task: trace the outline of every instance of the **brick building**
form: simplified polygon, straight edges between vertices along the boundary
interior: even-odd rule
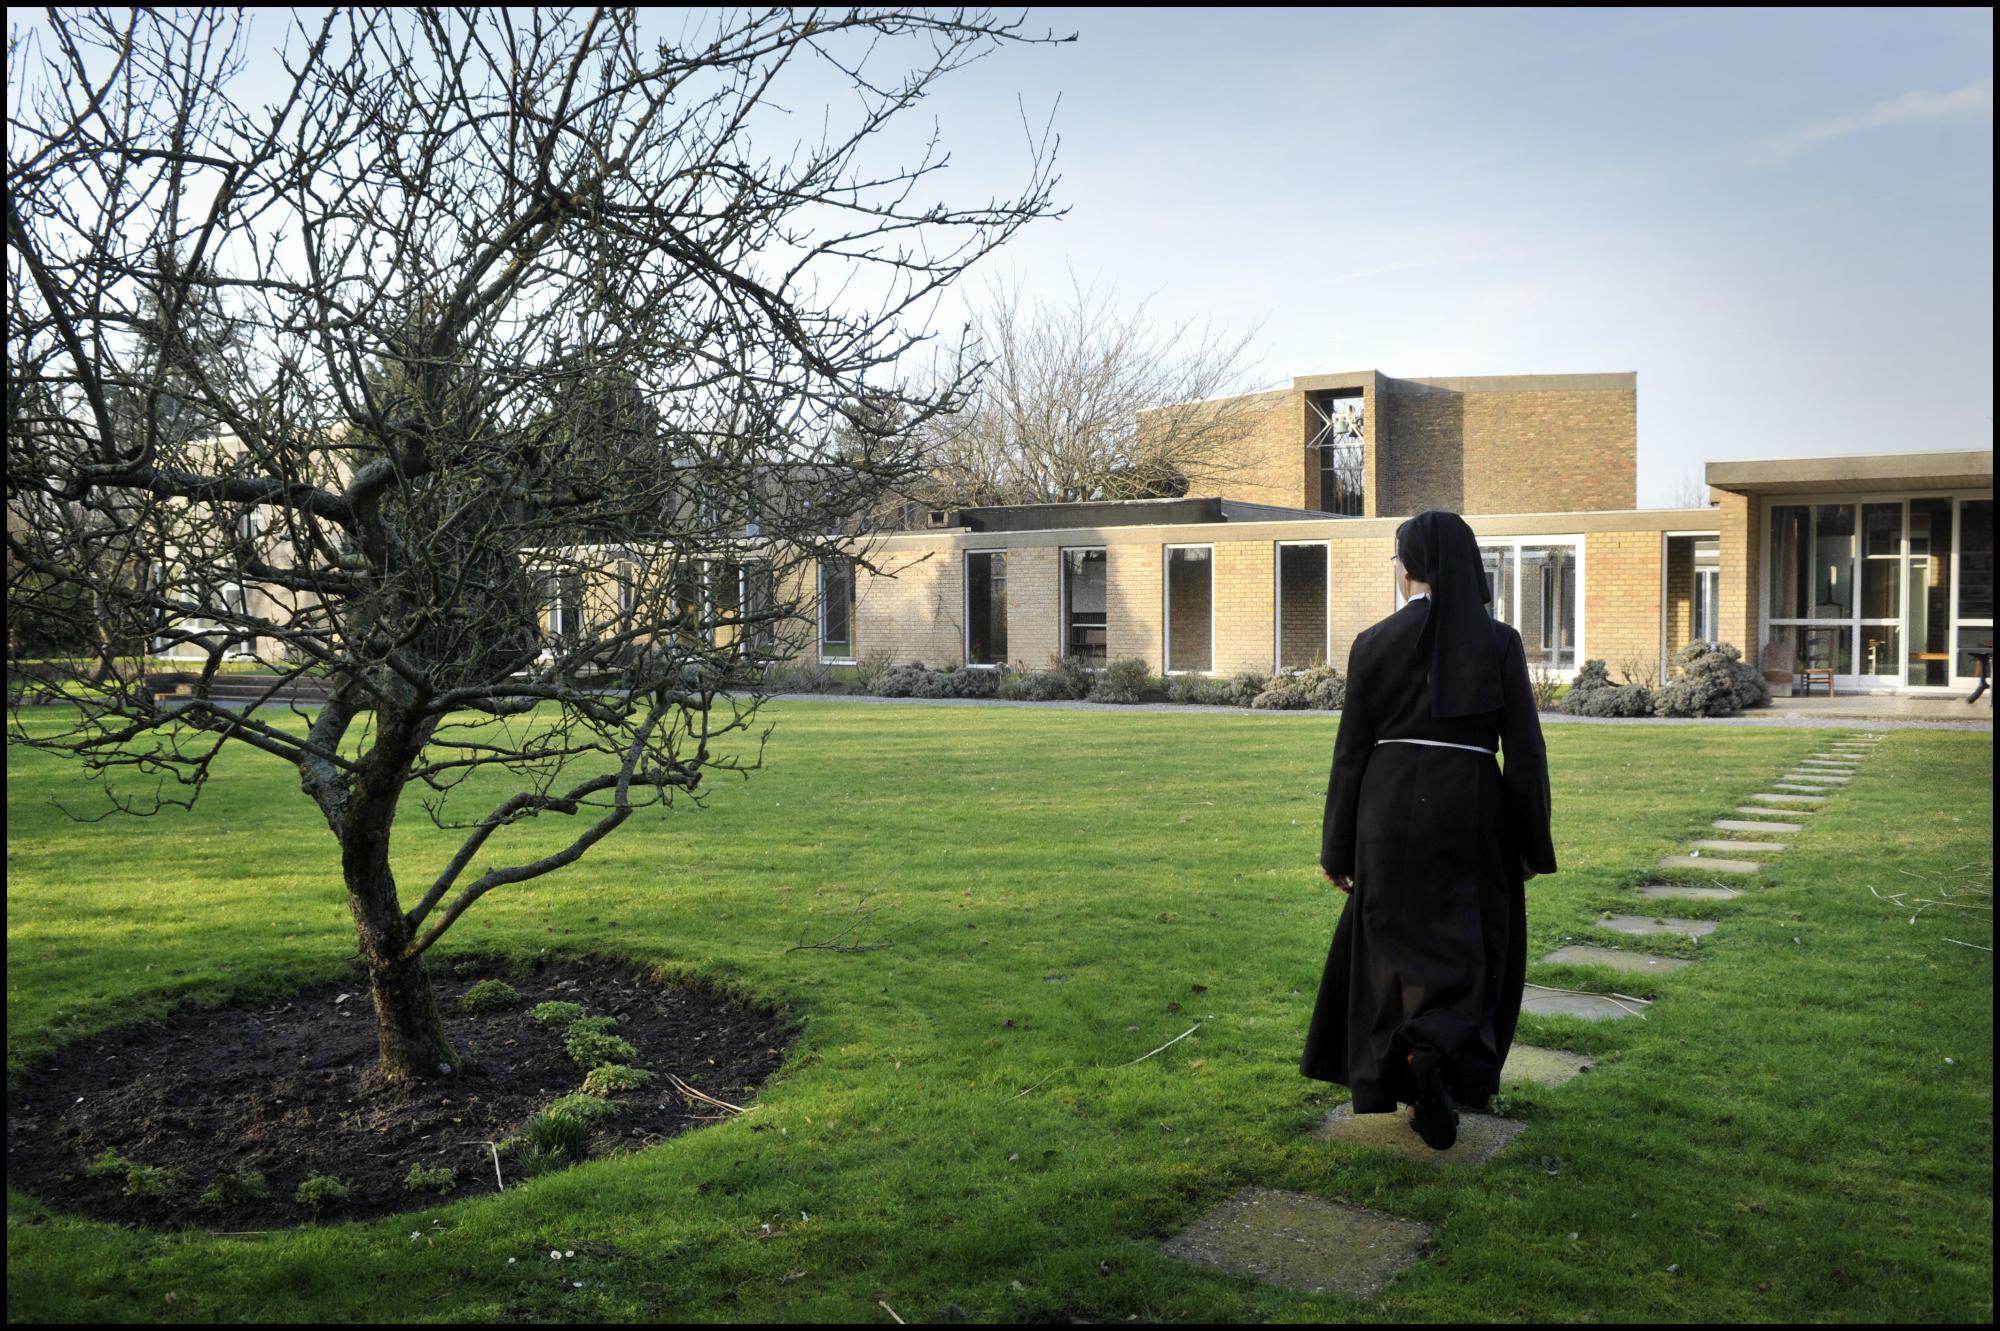
[[[1462,512],[1479,537],[1498,615],[1520,629],[1532,663],[1566,678],[1591,657],[1634,675],[1664,676],[1675,651],[1695,637],[1734,642],[1780,683],[1821,656],[1831,660],[1838,688],[1913,690],[1965,688],[1992,639],[1992,450],[1708,464],[1712,505],[1687,509],[1636,508],[1636,377],[1633,373],[1401,379],[1371,371],[1306,377],[1245,402],[1227,496],[967,509],[933,516],[930,528],[866,537],[876,573],[839,560],[819,567],[820,659],[1041,667],[1056,653],[1096,662],[1137,656],[1156,671],[1225,674],[1344,661],[1356,633],[1394,610],[1393,535],[1400,518],[1431,507]]]

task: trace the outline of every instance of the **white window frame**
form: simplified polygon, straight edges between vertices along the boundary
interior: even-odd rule
[[[847,563],[849,571],[848,614],[849,618],[847,642],[849,654],[845,656],[829,656],[825,655],[826,633],[826,606],[824,590],[827,559],[823,558],[815,561],[817,573],[817,605],[818,633],[816,643],[817,659],[824,664],[854,665],[858,663],[858,656],[854,653],[858,615],[859,579],[853,557],[840,557]]]
[[[1322,552],[1326,602],[1322,608],[1325,625],[1324,661],[1332,664],[1331,563],[1331,540],[1279,540],[1274,542],[1274,557],[1272,659],[1273,671],[1285,669],[1282,659],[1282,625],[1283,607],[1282,558],[1285,547],[1318,546]],[[1391,569],[1393,600],[1395,595],[1393,568]]]
[[[1105,662],[1103,666],[1078,663],[1081,668],[1093,671],[1104,669],[1111,659],[1109,627],[1110,589],[1110,563],[1106,544],[1080,546],[1059,546],[1057,576],[1058,589],[1057,658],[1069,661],[1068,620],[1069,616],[1068,601],[1067,554],[1096,552],[1104,555],[1106,590],[1105,626],[1106,644]]]
[[[1671,564],[1671,541],[1681,537],[1697,542],[1708,540],[1720,541],[1720,531],[1716,529],[1671,529],[1660,532],[1659,558],[1660,578],[1659,595],[1660,615],[1658,657],[1659,678],[1664,681],[1668,675],[1670,655],[1667,646],[1670,600],[1668,582]],[[1700,639],[1693,620],[1693,604],[1697,593],[1691,585],[1690,593],[1691,603],[1690,629],[1691,641]],[[1690,548],[1691,572],[1697,582],[1701,573],[1694,548]],[[1718,633],[1720,628],[1719,593],[1720,589],[1718,576],[1716,604],[1713,611]],[[1579,596],[1581,601],[1581,569],[1579,569]]]
[[[1776,627],[1827,627],[1848,629],[1853,636],[1851,667],[1860,663],[1860,631],[1865,625],[1895,622],[1904,658],[1894,677],[1850,673],[1835,675],[1834,688],[1852,693],[1889,692],[1922,697],[1944,697],[1960,693],[1974,685],[1974,676],[1958,676],[1960,629],[1991,627],[1991,621],[1960,620],[1958,609],[1964,503],[1994,498],[1990,490],[1904,488],[1892,491],[1779,494],[1758,496],[1758,665]],[[1815,620],[1772,616],[1774,566],[1770,556],[1772,513],[1775,507],[1845,505],[1855,508],[1857,585],[1863,534],[1861,508],[1867,504],[1900,503],[1902,530],[1898,586],[1899,619],[1891,621],[1863,617],[1860,588],[1856,587],[1853,612],[1843,620]],[[1919,499],[1946,501],[1950,504],[1952,549],[1949,566],[1948,609],[1949,674],[1942,685],[1919,685],[1907,683],[1909,642],[1908,567],[1910,552],[1910,502]]]
[[[1215,545],[1211,542],[1162,544],[1161,549],[1162,601],[1162,622],[1161,653],[1162,675],[1194,675],[1213,676],[1215,672],[1216,649],[1215,612],[1217,598]],[[1170,582],[1171,552],[1180,549],[1202,549],[1209,552],[1210,593],[1208,620],[1208,666],[1204,669],[1170,669],[1171,615],[1171,587]],[[1107,663],[1109,658],[1107,624]]]
[[[1509,602],[1512,613],[1518,615],[1521,603],[1521,552],[1524,547],[1568,546],[1574,550],[1576,583],[1575,630],[1572,669],[1579,669],[1587,659],[1587,541],[1585,533],[1577,533],[1483,536],[1475,533],[1477,546],[1482,553],[1489,548],[1512,547],[1512,583]],[[1519,632],[1521,626],[1508,619],[1509,624]],[[1531,659],[1530,669],[1542,663]],[[1557,666],[1544,668],[1563,669]]]
[[[1000,555],[1004,562],[1011,551],[1006,547],[980,547],[961,550],[960,572],[961,576],[962,628],[961,659],[967,668],[995,670],[1005,669],[1006,662],[975,663],[971,661],[970,629],[972,616],[969,570],[970,559],[975,555]],[[1007,623],[1006,628],[1011,639],[1011,623]]]

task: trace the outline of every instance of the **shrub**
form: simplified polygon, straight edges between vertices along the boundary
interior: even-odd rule
[[[565,1048],[573,1060],[587,1070],[608,1064],[629,1064],[636,1055],[635,1047],[621,1037],[598,1031],[577,1031],[573,1029],[565,1038]]]
[[[107,1149],[86,1163],[84,1169],[85,1175],[93,1178],[111,1175],[124,1175],[133,1167],[133,1163],[114,1150]]]
[[[134,1163],[127,1169],[124,1193],[127,1197],[165,1198],[180,1190],[185,1176],[179,1168],[150,1166]]]
[[[582,1016],[569,1021],[566,1032],[571,1035],[594,1033],[608,1033],[616,1028],[619,1023],[618,1017],[606,1015]]]
[[[582,1088],[584,1094],[596,1097],[607,1097],[615,1093],[642,1089],[654,1081],[654,1075],[646,1070],[618,1064],[608,1064],[591,1069],[585,1077]]]
[[[619,1112],[617,1106],[606,1101],[577,1091],[558,1098],[550,1103],[547,1109],[581,1119],[587,1127],[593,1127],[601,1121]]]
[[[1171,677],[1167,685],[1167,697],[1169,701],[1181,704],[1214,705],[1235,705],[1230,683],[1207,676],[1190,674]]]
[[[517,1006],[521,1000],[520,994],[511,986],[500,980],[488,979],[472,984],[461,997],[459,1007],[464,1013],[478,1013]]]
[[[1267,688],[1271,677],[1259,671],[1243,671],[1232,676],[1227,685],[1227,694],[1230,704],[1242,707],[1252,707],[1255,698]]]
[[[1001,683],[1005,673],[1004,668],[982,668],[963,666],[952,672],[951,679],[953,692],[951,696],[970,698],[993,698],[999,695]]]
[[[1559,676],[1538,662],[1530,668],[1530,683],[1531,693],[1538,711],[1559,710],[1559,705],[1566,691]]]
[[[219,1176],[199,1197],[197,1206],[219,1210],[251,1200],[261,1200],[269,1197],[271,1191],[262,1172],[251,1171]]]
[[[1152,679],[1148,666],[1142,658],[1128,657],[1109,662],[1106,667],[1098,676],[1086,695],[1089,701],[1105,703],[1134,704],[1145,701]]]
[[[1252,707],[1265,710],[1337,709],[1345,705],[1345,677],[1333,666],[1321,664],[1298,670],[1287,670],[1269,678],[1264,687],[1249,701]]]
[[[922,698],[947,698],[959,696],[955,683],[955,671],[933,671],[925,669],[912,681],[911,696]]]
[[[929,672],[920,661],[902,665],[890,666],[879,672],[875,679],[873,692],[883,697],[898,697],[921,696],[916,691],[927,679]]]
[[[891,660],[887,653],[877,652],[867,654],[859,658],[857,664],[857,687],[861,693],[872,694],[877,692],[876,686],[882,673],[890,667]]]
[[[449,1193],[455,1186],[455,1169],[444,1166],[427,1169],[414,1163],[403,1181],[406,1191],[431,1191],[441,1194]]]
[[[530,1018],[540,1024],[566,1026],[585,1016],[586,1009],[582,1005],[566,1001],[548,1001],[538,1004],[530,1013]]]
[[[1673,658],[1680,674],[1660,690],[1655,709],[1660,716],[1720,716],[1737,715],[1747,708],[1770,705],[1769,686],[1755,667],[1743,662],[1740,651],[1731,644],[1696,641],[1689,644]]]
[[[313,1174],[301,1183],[294,1193],[296,1203],[316,1212],[329,1205],[346,1201],[350,1194],[350,1188],[346,1182],[337,1177]]]
[[[1656,703],[1653,693],[1641,684],[1613,684],[1604,660],[1594,659],[1586,662],[1559,705],[1560,712],[1568,715],[1592,717],[1634,717],[1652,715]]]

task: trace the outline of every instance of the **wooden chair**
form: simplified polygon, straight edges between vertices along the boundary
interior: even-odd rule
[[[1835,696],[1834,681],[1834,656],[1839,630],[1832,628],[1807,628],[1802,631],[1803,668],[1798,674],[1806,696],[1810,697],[1813,683],[1817,680],[1824,680],[1829,698]]]

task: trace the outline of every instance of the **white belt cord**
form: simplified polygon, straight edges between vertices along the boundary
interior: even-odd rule
[[[1497,751],[1476,746],[1440,741],[1412,738],[1390,738],[1376,741],[1377,745],[1392,743],[1414,744],[1462,749],[1497,757]]]

